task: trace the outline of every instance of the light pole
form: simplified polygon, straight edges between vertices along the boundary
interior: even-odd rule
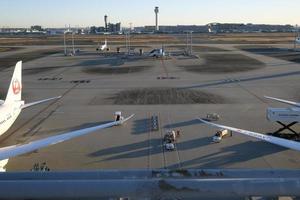
[[[192,56],[193,52],[193,48],[192,50],[193,44],[193,38],[192,33],[194,32],[190,31],[190,53]]]
[[[298,26],[296,23],[295,28],[295,32],[294,45],[294,50],[295,52],[297,48],[297,44],[298,30]]]
[[[192,39],[193,41],[193,37],[192,35],[193,31],[186,31],[186,51],[188,55],[191,55],[193,52],[192,48],[193,44]]]
[[[67,54],[66,41],[66,35],[65,37],[66,32],[64,32],[64,53],[65,57]]]
[[[72,30],[72,43],[73,55],[75,55],[75,51],[74,42],[74,32]]]

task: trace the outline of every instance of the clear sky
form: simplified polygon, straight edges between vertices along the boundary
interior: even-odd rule
[[[85,27],[94,25],[99,26],[104,26],[103,17],[106,13],[110,23],[121,22],[123,26],[128,26],[131,22],[133,26],[154,25],[154,7],[158,5],[160,9],[159,18],[160,25],[175,25],[179,24],[188,25],[192,24],[199,25],[206,24],[211,22],[244,23],[293,24],[291,25],[300,24],[300,0],[0,0],[0,27],[8,26],[9,27],[29,27],[35,24],[41,25],[44,27],[63,27],[67,24],[74,26]]]

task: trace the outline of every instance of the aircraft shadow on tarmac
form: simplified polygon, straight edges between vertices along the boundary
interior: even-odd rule
[[[191,160],[181,161],[181,168],[212,168],[221,167],[221,168],[229,166],[236,163],[240,163],[248,161],[254,159],[273,154],[286,150],[285,148],[266,143],[262,141],[249,141],[237,144],[221,148],[219,152],[215,153],[215,152]],[[175,168],[179,165],[177,164],[167,166],[167,168]],[[178,148],[183,144],[179,143]],[[216,143],[212,145],[217,145]],[[181,159],[184,160],[183,159],[181,155]]]
[[[122,57],[118,57],[114,56],[115,57],[109,57],[98,59],[92,59],[84,60],[80,62],[76,65],[85,66],[92,66],[105,65],[112,66],[112,67],[124,65],[125,63],[129,63],[138,61],[142,61],[142,59],[141,58],[137,58],[123,59]]]
[[[225,167],[239,162],[240,163],[268,155],[277,153],[285,150],[285,148],[279,147],[260,141],[248,141],[243,143],[237,144],[227,147],[221,148],[219,152],[206,155],[190,160],[185,160],[181,153],[181,159],[180,166],[183,168],[208,168]],[[96,161],[89,162],[88,164],[106,161],[116,160],[123,159],[129,159],[148,156],[163,153],[162,140],[159,138],[140,142],[114,147],[103,149],[92,153],[87,156],[92,157],[109,156],[109,157]],[[207,145],[218,145],[216,144],[211,144],[211,137],[205,137],[177,143],[177,149],[179,152],[187,150],[199,148],[203,147]],[[165,168],[178,168],[178,163],[167,166]]]
[[[150,124],[151,122],[149,118],[145,118],[145,119],[134,120],[133,123],[132,134],[136,135],[140,134],[144,134],[149,132],[151,128],[151,124]]]
[[[90,66],[105,65],[116,66],[120,66],[124,64],[125,64],[125,60],[124,59],[114,58],[107,58],[103,59],[89,60],[82,61],[77,65],[84,66]]]
[[[108,158],[105,160],[110,160],[126,158],[130,158],[146,156],[149,154],[149,150],[151,149],[154,151],[150,152],[155,154],[163,152],[162,151],[161,146],[163,141],[159,138],[155,139],[145,140],[144,141],[118,146],[102,149],[98,151],[88,154],[89,157],[95,157],[106,156],[110,155],[119,154],[119,155]]]
[[[62,134],[66,132],[75,131],[81,129],[87,128],[99,125],[112,122],[113,121],[101,121],[103,122],[86,123],[76,126],[63,128],[49,129],[41,131],[39,130],[35,133],[34,132],[35,132],[34,130],[38,129],[41,123],[39,123],[33,126],[30,130],[25,132],[23,135],[25,137],[32,137],[30,136],[37,135],[44,135],[51,136],[54,132],[55,134],[57,133]],[[33,135],[30,134],[30,132],[32,132],[34,133]]]
[[[66,65],[64,66],[59,66],[47,67],[43,67],[27,68],[23,69],[23,74],[28,75],[32,75],[30,74],[34,75],[40,73],[44,73],[52,71],[59,69],[70,68],[79,67],[81,66],[71,65]]]
[[[150,153],[150,155],[154,155],[158,154],[163,153],[163,149],[162,140],[161,138],[157,138],[155,139],[145,140],[143,141],[125,145],[108,148],[97,151],[92,153],[87,156],[92,157],[96,157],[113,155],[112,156],[99,161],[99,162],[104,161],[123,159],[127,159],[148,156]],[[197,148],[202,147],[211,143],[211,137],[203,137],[205,138],[200,138],[187,141],[185,141],[178,143],[178,150],[181,151]],[[119,155],[115,155],[113,154],[117,154]]]
[[[103,149],[89,154],[88,156],[93,157],[97,157],[118,154],[117,156],[113,156],[104,160],[114,160],[127,158],[131,158],[148,156],[150,151],[152,155],[163,153],[162,138],[158,138],[156,139],[152,139],[130,144],[114,147]],[[200,138],[188,141],[180,142],[180,145],[178,145],[178,150],[186,150],[196,148],[207,145],[211,143],[211,137],[206,137],[204,138]],[[143,119],[139,120],[134,120],[133,134],[149,133],[149,119]],[[195,119],[182,122],[167,125],[163,128],[173,128],[192,125],[202,123],[198,120]]]
[[[181,127],[195,125],[195,124],[199,124],[203,123],[201,122],[197,119],[192,119],[194,120],[189,120],[175,123],[171,124],[168,124],[163,127],[169,129],[173,128],[177,128]]]

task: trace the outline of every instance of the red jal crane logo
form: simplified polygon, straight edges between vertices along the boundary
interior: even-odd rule
[[[15,79],[12,84],[13,93],[16,95],[20,93],[19,92],[21,91],[21,85],[19,81],[17,80],[19,79]]]

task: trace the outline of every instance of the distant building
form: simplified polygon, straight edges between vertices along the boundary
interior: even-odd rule
[[[31,26],[30,30],[33,31],[43,31],[45,30],[41,27],[43,26],[37,25],[33,25],[35,26]]]
[[[156,28],[155,26],[144,26],[144,30],[141,31],[143,32],[154,32]]]
[[[220,33],[239,33],[258,32],[293,32],[294,28],[293,26],[289,25],[277,25],[257,24],[250,24],[252,23],[247,24],[229,23],[222,23],[224,24],[218,23],[211,23],[207,25],[210,28],[211,32]]]
[[[119,22],[120,23],[112,24],[114,23],[109,23],[108,25],[107,32],[113,33],[117,33],[121,31],[121,23]]]
[[[187,31],[192,31],[196,33],[207,33],[208,31],[208,27],[206,26],[189,25],[178,25],[176,26],[160,26],[160,32],[165,33],[185,33]]]
[[[92,34],[101,34],[102,32],[102,35],[105,31],[106,33],[106,31],[105,27],[101,27],[91,26],[89,32],[87,33]]]
[[[271,25],[259,24],[225,23],[209,23],[211,24],[203,25],[188,25],[166,26],[159,26],[159,33],[184,33],[187,31],[192,31],[195,33],[249,33],[254,32],[252,33],[259,32],[293,32],[295,28],[293,26],[289,25]],[[146,26],[142,27],[135,27],[134,30],[135,32],[144,33],[150,33],[157,32],[155,26]]]

